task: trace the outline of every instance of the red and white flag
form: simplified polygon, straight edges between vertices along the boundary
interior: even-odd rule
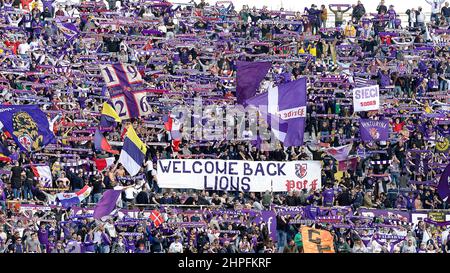
[[[338,161],[342,161],[347,160],[350,152],[352,148],[353,144],[349,144],[347,145],[336,147],[332,147],[328,148],[325,150],[326,154],[330,155]]]
[[[42,187],[52,187],[52,176],[51,171],[49,166],[33,166],[32,164],[31,168],[35,177],[35,179],[39,181]]]
[[[158,211],[157,210],[153,210],[151,213],[149,218],[152,220],[155,226],[156,227],[157,227],[163,223],[164,221],[163,215]]]
[[[101,171],[108,167],[112,166],[114,164],[115,160],[115,158],[113,157],[108,157],[110,158],[106,158],[94,159],[95,164],[98,171]]]

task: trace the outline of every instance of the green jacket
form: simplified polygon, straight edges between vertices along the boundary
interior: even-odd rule
[[[297,233],[294,238],[294,241],[298,248],[299,247],[303,247],[302,237],[301,233]]]
[[[249,15],[249,13],[245,11],[241,11],[239,14],[241,19],[242,20],[246,23],[248,19]]]
[[[350,247],[347,242],[341,243],[337,242],[335,246],[336,248],[336,252],[341,253],[350,253],[351,251]]]

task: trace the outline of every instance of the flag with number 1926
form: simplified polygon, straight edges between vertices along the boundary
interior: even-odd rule
[[[106,85],[109,88],[119,87],[118,88],[130,87],[134,85],[138,85],[143,82],[142,77],[139,71],[136,66],[128,64],[122,63],[118,63],[116,64],[112,64],[100,65],[100,70]]]

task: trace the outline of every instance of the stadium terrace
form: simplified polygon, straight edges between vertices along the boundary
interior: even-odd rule
[[[310,5],[304,1],[284,0],[285,8],[275,9],[259,5],[261,1],[247,1],[243,7],[232,1],[105,0],[66,1],[62,0],[1,0],[0,5],[0,253],[174,253],[192,254],[287,253],[450,253],[450,107],[450,5],[445,0],[381,1],[323,1]],[[267,268],[276,264],[276,258],[254,257],[230,257],[229,263],[235,267]],[[179,266],[215,269],[211,259],[184,255]]]

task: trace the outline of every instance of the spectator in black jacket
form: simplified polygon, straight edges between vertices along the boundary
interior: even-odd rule
[[[386,2],[383,0],[381,0],[379,5],[378,6],[376,10],[377,10],[378,14],[386,14],[388,9],[387,10],[387,6],[384,3]]]
[[[360,2],[362,1],[358,1],[356,6],[353,7],[352,16],[352,20],[355,24],[359,23],[360,19],[365,15],[366,11],[364,5]]]
[[[285,201],[287,206],[297,206],[297,198],[293,195],[293,191],[290,191],[286,197],[286,200]]]
[[[143,205],[150,204],[149,200],[149,196],[147,191],[144,186],[142,190],[142,191],[138,193],[135,199],[135,203],[139,205]]]
[[[157,233],[155,237],[152,238],[151,245],[151,252],[154,253],[163,253],[162,238],[161,234],[159,233]]]
[[[13,190],[14,197],[17,201],[20,197],[21,193],[20,193],[23,181],[22,180],[22,175],[23,169],[20,165],[18,161],[16,161],[15,166],[11,168],[11,187]]]
[[[445,17],[447,23],[450,24],[450,9],[449,2],[445,2],[445,4],[443,8],[442,6],[441,13],[443,17],[444,15],[444,19]]]

